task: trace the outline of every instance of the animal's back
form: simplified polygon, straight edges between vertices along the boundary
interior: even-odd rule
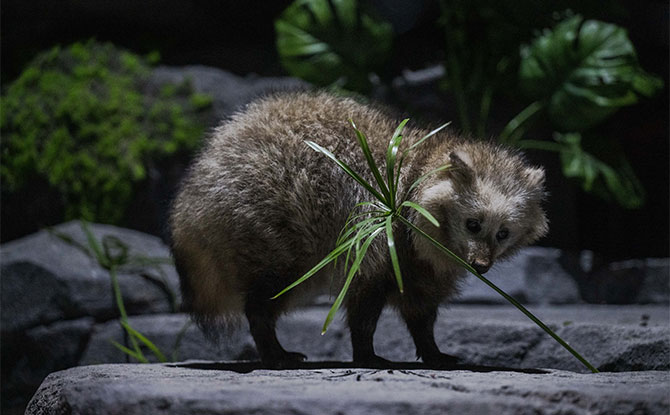
[[[180,270],[185,304],[204,321],[241,312],[245,302],[244,294],[257,278],[275,278],[290,282],[312,267],[330,250],[352,207],[369,196],[333,163],[307,146],[304,140],[311,140],[331,150],[360,172],[368,170],[357,143],[354,131],[347,120],[352,119],[361,130],[367,132],[373,149],[384,148],[397,123],[382,111],[358,103],[351,99],[336,98],[327,94],[296,93],[272,97],[253,103],[215,130],[186,177],[174,203],[171,221],[174,257]]]

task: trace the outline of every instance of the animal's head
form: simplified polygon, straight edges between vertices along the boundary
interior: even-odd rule
[[[436,227],[419,215],[415,215],[415,223],[473,266],[480,274],[488,271],[495,261],[513,253],[521,247],[537,240],[548,232],[548,223],[540,202],[545,198],[544,181],[544,170],[527,164],[520,155],[509,150],[483,143],[462,143],[448,153],[448,159],[441,162],[450,164],[451,168],[422,185],[417,193],[417,202],[431,212],[440,223],[440,228]],[[418,252],[437,267],[444,266],[443,260],[434,258],[437,252],[419,237],[415,237],[414,242]]]

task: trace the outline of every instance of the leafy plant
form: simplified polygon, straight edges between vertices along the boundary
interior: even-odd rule
[[[402,215],[402,208],[410,208],[415,210],[434,225],[440,227],[439,222],[424,208],[408,199],[411,190],[431,175],[451,167],[447,163],[419,177],[402,195],[398,194],[398,185],[402,170],[402,164],[408,153],[447,125],[446,124],[429,133],[406,150],[398,157],[398,152],[402,139],[402,132],[408,118],[400,123],[390,140],[386,153],[386,175],[384,176],[377,166],[364,133],[357,129],[354,123],[350,121],[356,133],[359,143],[377,186],[368,182],[358,173],[328,150],[311,141],[306,141],[307,145],[328,157],[372,195],[375,200],[358,203],[350,214],[336,242],[336,247],[308,272],[273,297],[275,299],[313,276],[346,252],[345,267],[346,278],[342,288],[329,312],[323,325],[322,334],[326,331],[340,307],[352,281],[358,271],[370,245],[379,234],[385,233],[393,270],[395,275],[399,291],[403,293],[403,283],[393,233],[394,222],[400,222],[408,228],[425,238],[442,252],[485,283],[518,309],[553,338],[595,374],[599,371],[585,359],[553,331],[516,300],[479,273],[469,264],[415,225]],[[356,213],[358,208],[368,208],[363,213]]]
[[[128,246],[116,237],[107,234],[99,241],[95,238],[86,221],[82,221],[81,226],[86,236],[87,245],[81,244],[69,235],[53,231],[51,232],[65,242],[75,247],[96,260],[101,267],[109,272],[113,295],[120,315],[120,324],[130,344],[123,345],[115,341],[109,340],[113,345],[124,353],[142,363],[148,363],[149,361],[142,351],[142,345],[149,349],[160,363],[168,361],[166,355],[152,342],[143,334],[130,325],[125,307],[121,290],[118,280],[118,272],[122,270],[131,271],[137,267],[154,269],[160,276],[159,280],[143,274],[163,288],[169,300],[173,312],[177,311],[176,297],[167,284],[162,265],[172,265],[172,260],[168,258],[152,258],[139,255],[130,255]],[[172,356],[173,360],[176,360],[176,354],[182,337],[189,324],[188,322],[178,335]]]
[[[75,43],[66,48],[56,47],[37,56],[16,81],[9,85],[2,97],[0,112],[0,129],[3,139],[0,145],[0,176],[3,182],[3,190],[11,194],[43,180],[61,196],[66,219],[82,218],[101,222],[118,223],[133,196],[136,184],[144,180],[156,160],[181,152],[193,151],[204,129],[199,114],[211,104],[211,97],[193,93],[190,83],[165,87],[160,92],[150,89],[147,83],[151,65],[158,60],[157,53],[142,57],[108,44],[91,40],[85,43]]]
[[[572,6],[594,11],[601,10],[601,2],[561,0],[550,4],[528,0],[519,0],[513,10],[503,3],[490,0],[439,0],[441,15],[437,21],[444,33],[445,75],[441,85],[453,97],[460,129],[486,138],[490,115],[497,99],[503,96],[527,107],[508,122],[500,135],[500,142],[519,147],[559,152],[565,176],[579,180],[583,189],[627,208],[638,208],[644,203],[644,190],[614,138],[609,139],[610,145],[601,145],[602,141],[592,131],[620,108],[636,103],[640,96],[651,97],[662,88],[660,79],[645,72],[638,63],[634,48],[623,28],[595,20],[586,20],[570,11]],[[280,56],[291,63],[285,66],[291,74],[320,85],[329,85],[339,79],[367,79],[371,70],[387,67],[388,53],[373,57],[379,66],[358,65],[346,60],[326,58],[334,47],[331,38],[305,35],[294,41],[284,33],[286,27],[306,27],[309,33],[337,33],[340,28],[332,23],[337,10],[352,10],[357,7],[357,1],[296,0],[276,23]],[[541,140],[521,140],[545,119],[556,133]],[[336,50],[348,50],[353,53],[370,50],[368,43],[355,41],[343,36],[348,42],[337,44]],[[390,30],[379,30],[375,41],[385,50],[393,35]],[[524,45],[538,29],[553,25],[528,45]],[[343,83],[343,87],[366,93],[369,88]]]
[[[610,140],[606,142],[597,138],[588,130],[610,116],[620,107],[637,103],[639,95],[650,97],[662,87],[661,80],[646,73],[638,64],[634,49],[624,30],[616,26],[575,16],[559,23],[553,31],[547,31],[530,45],[522,48],[522,59],[519,74],[520,88],[534,101],[518,115],[507,124],[500,137],[501,141],[511,145],[559,152],[565,176],[580,179],[584,190],[589,191],[594,190],[604,198],[612,197],[621,205],[628,208],[636,208],[644,203],[644,191],[620,148]],[[563,133],[554,134],[554,143],[521,140],[543,112],[547,114],[553,128]],[[593,153],[588,152],[582,147],[582,142],[590,142]]]
[[[277,46],[283,66],[293,75],[322,86],[336,84],[344,88],[361,92],[369,92],[371,88],[369,76],[383,65],[390,55],[392,32],[391,25],[375,18],[361,10],[357,0],[297,0],[289,6],[275,22],[277,37]]]

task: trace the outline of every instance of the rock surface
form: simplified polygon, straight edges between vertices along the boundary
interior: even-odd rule
[[[655,306],[584,306],[534,307],[533,312],[596,366],[611,371],[646,370],[670,370],[670,317],[666,308]],[[461,306],[443,309],[436,325],[436,340],[444,352],[460,357],[463,364],[519,368],[551,368],[583,372],[588,371],[583,365],[516,309],[510,306]],[[133,316],[130,320],[132,326],[143,333],[168,355],[176,355],[175,359],[238,360],[257,359],[255,347],[245,324],[236,330],[226,330],[218,344],[208,341],[194,325],[188,326],[182,336],[179,346],[175,347],[176,340],[189,321],[186,315]],[[328,307],[309,307],[279,320],[277,337],[286,349],[307,354],[309,361],[351,361],[351,348],[348,331],[340,319],[336,319],[324,336],[319,335],[323,322],[328,311]],[[381,357],[400,362],[415,362],[415,348],[403,322],[389,309],[383,314],[375,334],[375,350]],[[126,356],[111,345],[109,340],[124,341],[117,321],[96,326],[80,364],[126,362]]]
[[[190,80],[195,91],[208,94],[213,98],[212,106],[213,111],[209,126],[215,126],[224,118],[229,116],[234,112],[254,99],[273,92],[310,88],[309,84],[296,78],[284,77],[262,77],[252,74],[242,77],[227,71],[212,67],[196,65],[177,67],[160,66],[153,70],[149,84],[158,86],[167,83],[179,84],[186,79]]]
[[[124,336],[117,319],[118,313],[112,295],[109,274],[88,254],[51,233],[44,231],[3,245],[0,260],[1,292],[3,413],[9,407],[22,410],[47,373],[83,364],[128,362],[129,358],[113,346],[110,339],[123,344]],[[487,275],[507,291],[525,301],[533,311],[597,366],[612,371],[670,369],[670,310],[665,306],[601,306],[581,304],[582,285],[578,289],[574,279],[575,259],[551,248],[528,248],[509,263],[499,265]],[[529,368],[543,367],[584,372],[580,363],[511,306],[495,304],[500,301],[494,292],[473,277],[467,277],[459,304],[443,309],[436,328],[436,338],[443,351],[460,357],[463,364]],[[169,359],[252,360],[257,358],[254,344],[243,322],[239,331],[226,331],[218,344],[210,343],[195,325],[187,326],[188,316],[168,313],[178,305],[178,277],[172,266],[164,265],[160,274],[153,267],[127,269],[118,276],[131,324],[164,351]],[[287,349],[307,353],[310,362],[327,361],[349,362],[351,358],[349,334],[341,320],[337,318],[325,336],[318,335],[332,300],[322,297],[317,304],[280,320],[278,327],[278,337]],[[644,260],[618,264],[613,270],[628,279],[640,278],[639,290],[653,303],[666,303],[668,260]],[[382,316],[375,339],[376,353],[393,361],[415,362],[413,343],[403,323],[388,309]],[[137,232],[104,225],[90,225],[97,240],[110,234],[129,246],[131,255],[168,258],[169,250],[158,238]],[[78,244],[87,245],[86,237],[77,221],[56,226],[55,232],[68,235]],[[147,351],[149,360],[157,360]]]
[[[3,407],[13,406],[12,401],[22,402],[23,406],[48,373],[77,365],[86,347],[95,323],[115,318],[119,313],[113,298],[109,273],[92,257],[73,245],[46,230],[2,245],[0,260],[0,295]],[[142,266],[126,267],[120,270],[118,278],[128,314],[164,313],[174,311],[179,303],[178,277],[172,265],[160,265],[159,268]],[[169,251],[159,238],[133,231],[105,225],[91,224],[90,228],[97,241],[110,234],[129,247],[129,256],[140,255],[153,258],[169,258]],[[87,247],[86,237],[78,221],[74,221],[54,227],[53,232],[71,237],[77,243]]]
[[[0,259],[2,308],[1,320],[3,333],[15,332],[61,320],[91,316],[101,321],[118,315],[112,292],[109,273],[90,255],[55,235],[67,235],[77,243],[90,249],[79,221],[73,221],[54,227],[51,232],[46,230],[2,245],[2,255]],[[159,271],[152,267],[135,266],[120,269],[118,278],[128,314],[142,314],[174,311],[177,307],[179,288],[178,277],[173,266],[161,265]],[[98,241],[107,236],[113,236],[129,247],[129,256],[170,259],[169,251],[159,238],[138,232],[107,225],[91,224],[90,229]],[[172,300],[169,292],[176,298]]]
[[[204,370],[156,364],[150,365],[131,365],[117,364],[79,367],[52,374],[47,378],[29,404],[26,414],[137,414],[146,415],[163,413],[180,414],[226,413],[283,414],[406,414],[410,413],[431,414],[537,414],[578,413],[601,414],[667,414],[670,407],[668,392],[670,385],[670,373],[661,371],[616,373],[582,374],[560,371],[541,373],[442,371],[415,369],[373,370],[369,369],[259,370],[241,374],[230,370]]]
[[[564,260],[567,254],[558,249],[541,247],[526,247],[510,260],[497,264],[486,274],[487,278],[521,302],[533,304],[568,304],[581,302],[580,292],[574,277],[579,270],[570,269]],[[453,302],[466,303],[507,304],[506,300],[494,291],[477,279],[468,275],[461,288],[461,293]]]

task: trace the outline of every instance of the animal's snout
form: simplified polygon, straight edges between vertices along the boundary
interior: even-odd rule
[[[480,259],[474,259],[476,260],[472,261],[470,265],[479,273],[482,274],[486,273],[490,268],[491,266],[491,262],[486,260]]]

